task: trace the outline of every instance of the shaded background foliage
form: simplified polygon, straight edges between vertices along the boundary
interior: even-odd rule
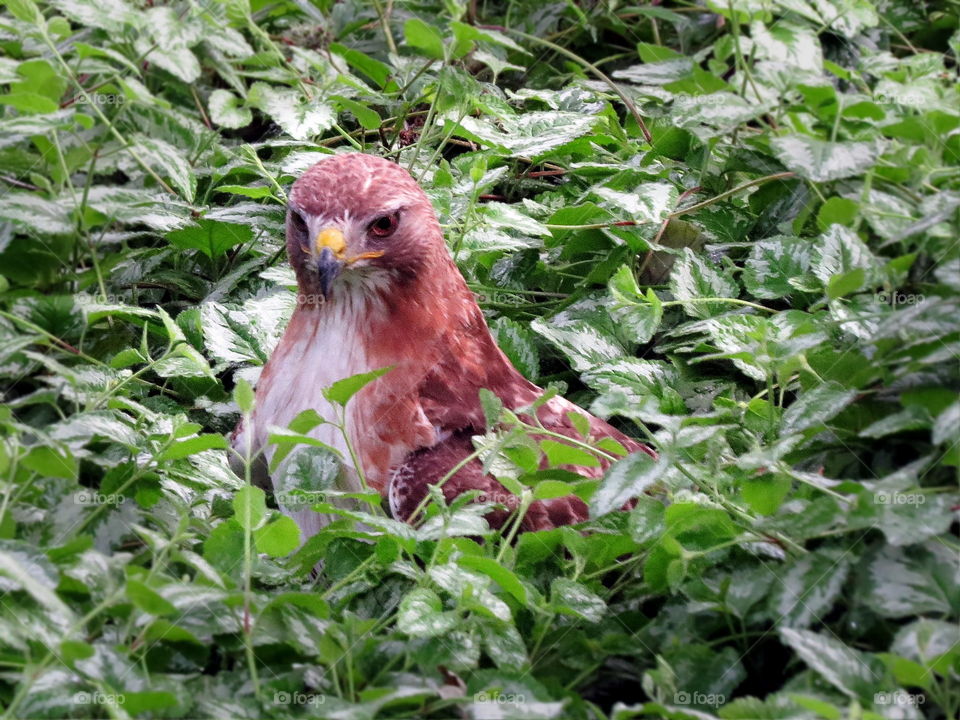
[[[960,97],[957,93],[958,24],[955,3],[793,0],[636,6],[611,2],[326,2],[9,0],[0,21],[0,184],[0,682],[0,702],[10,717],[439,717],[956,718],[960,702],[957,506]],[[567,528],[506,539],[486,532],[477,506],[436,507],[418,529],[351,511],[303,546],[275,502],[228,469],[225,437],[295,302],[293,275],[281,259],[285,191],[299,173],[326,154],[350,149],[386,155],[408,167],[430,194],[453,252],[505,352],[528,378],[558,388],[658,448],[662,462],[628,457],[599,484],[533,469],[542,445],[496,465],[506,481],[542,497],[575,489],[591,502],[590,534]],[[304,447],[283,487],[328,491],[337,466],[321,448]],[[649,489],[629,515],[608,511]],[[503,447],[502,425],[477,442]]]

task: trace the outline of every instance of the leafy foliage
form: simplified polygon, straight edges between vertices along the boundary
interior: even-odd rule
[[[615,3],[206,0],[163,4],[116,0],[9,0],[0,19],[0,184],[0,606],[0,703],[9,717],[410,717],[956,718],[960,709],[958,538],[960,109],[956,75],[960,37],[954,5],[837,0],[625,6]],[[496,499],[432,501],[416,528],[385,517],[376,498],[360,492],[350,510],[336,502],[337,457],[308,434],[323,418],[304,415],[272,439],[295,456],[275,498],[230,469],[225,435],[254,401],[250,389],[293,308],[295,282],[282,261],[285,189],[312,162],[345,149],[394,157],[421,181],[435,205],[455,259],[478,296],[501,347],[525,375],[563,392],[656,447],[660,459],[624,455],[620,447],[540,437],[490,395],[483,398],[490,431],[476,440],[478,456],[523,502],[577,492],[590,503],[587,526],[516,535],[516,522],[494,534],[482,517]],[[307,543],[280,508],[311,507],[336,519]],[[552,466],[615,460],[602,481],[585,480]],[[373,374],[337,382],[327,395],[343,405]]]

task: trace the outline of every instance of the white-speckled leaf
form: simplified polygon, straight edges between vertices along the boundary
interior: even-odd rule
[[[880,144],[876,142],[832,142],[820,140],[806,135],[788,135],[771,139],[770,144],[777,158],[789,169],[804,178],[818,182],[823,182],[860,175],[874,165],[880,152]]]
[[[273,87],[259,81],[251,87],[247,101],[265,113],[279,125],[288,135],[298,140],[307,140],[332,127],[336,119],[336,114],[331,106],[316,97],[309,101],[294,89]]]
[[[208,103],[210,118],[214,123],[222,127],[233,129],[244,128],[252,122],[252,113],[249,108],[243,107],[240,99],[231,92],[223,89],[217,89],[212,92],[209,98]]]

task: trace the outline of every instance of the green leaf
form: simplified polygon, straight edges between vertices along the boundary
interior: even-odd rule
[[[804,628],[821,621],[822,617],[828,615],[839,597],[850,569],[850,562],[843,552],[835,548],[826,548],[793,560],[779,576],[779,582],[775,583],[770,601],[770,608],[779,625],[786,627]]]
[[[351,66],[365,75],[372,80],[381,88],[386,88],[391,75],[393,71],[391,67],[354,48],[349,48],[339,43],[331,43],[329,47],[330,51],[344,58]]]
[[[872,696],[878,686],[878,679],[883,676],[879,673],[876,661],[865,654],[846,645],[834,635],[828,636],[805,630],[784,627],[779,630],[780,636],[785,645],[793,649],[802,660],[825,680],[839,690],[850,697],[859,697],[872,703]]]
[[[791,487],[792,481],[788,476],[776,474],[768,474],[758,478],[749,478],[742,481],[740,488],[742,496],[752,511],[762,515],[773,515],[779,508]]]
[[[218,125],[230,129],[237,129],[246,127],[253,121],[252,111],[242,105],[242,101],[231,92],[223,89],[216,89],[210,95],[207,103],[211,121]]]
[[[682,256],[676,262],[670,277],[671,291],[678,300],[685,301],[714,297],[725,298],[736,298],[739,294],[739,286],[729,275],[706,263],[702,257],[695,254],[688,248],[684,248]],[[721,303],[683,302],[683,306],[687,313],[695,317],[704,318],[713,316],[728,311],[731,305]]]
[[[345,110],[351,112],[362,127],[368,130],[377,130],[381,127],[382,119],[376,111],[364,104],[354,100],[340,96],[335,96],[334,98],[341,110]]]
[[[186,250],[198,250],[211,259],[218,258],[227,252],[231,247],[250,243],[253,238],[253,231],[250,226],[204,219],[198,219],[196,224],[171,232],[166,235],[169,242],[179,248]]]
[[[159,175],[168,181],[180,194],[182,198],[188,202],[193,202],[196,191],[196,179],[193,169],[187,159],[179,149],[159,138],[153,138],[140,134],[134,134],[131,138],[131,147],[143,161]]]
[[[6,5],[15,18],[22,21],[39,27],[44,25],[44,18],[37,6],[32,0],[7,0]]]
[[[418,18],[414,17],[407,20],[404,24],[404,34],[407,44],[417,49],[425,56],[441,60],[445,58],[444,50],[443,37],[435,28]]]
[[[49,446],[35,446],[20,460],[21,464],[26,468],[46,477],[70,479],[76,479],[78,475],[78,462],[69,451],[60,451]]]
[[[308,140],[331,128],[336,123],[336,115],[331,105],[322,100],[318,96],[310,100],[294,89],[274,87],[258,81],[250,89],[248,96],[248,104],[261,110],[279,125],[288,135],[297,140]]]
[[[493,393],[485,388],[479,389],[479,399],[484,416],[487,429],[494,428],[499,423],[503,407],[503,402]]]
[[[255,530],[263,521],[266,514],[265,495],[262,489],[252,486],[245,486],[236,493],[233,500],[234,518],[241,528],[248,530]]]
[[[860,209],[860,205],[856,202],[847,198],[837,197],[831,197],[823,204],[818,212],[817,218],[819,226],[823,231],[833,224],[838,224],[846,226],[852,225],[859,213]]]
[[[638,451],[613,464],[607,471],[590,504],[590,517],[599,517],[620,508],[630,499],[642,494],[659,480],[667,468],[667,463],[663,458],[656,460],[643,451]]]
[[[213,434],[204,434],[174,443],[157,456],[157,459],[162,461],[182,459],[212,449],[225,449],[229,446],[226,439],[223,435]]]
[[[273,557],[284,557],[297,549],[301,541],[300,528],[293,519],[287,516],[283,516],[261,527],[254,532],[254,539],[257,550]]]
[[[254,406],[255,395],[250,383],[241,377],[237,382],[233,392],[233,399],[242,413],[247,413],[251,412]]]
[[[552,499],[567,496],[573,494],[573,486],[568,483],[562,481],[546,479],[539,482],[535,485],[533,493],[533,500]]]
[[[334,382],[329,388],[323,389],[323,395],[328,401],[345,406],[354,395],[366,386],[392,369],[391,366],[364,373],[359,374]]]
[[[17,93],[0,94],[0,105],[6,105],[14,108],[22,113],[29,114],[42,114],[55,112],[59,109],[59,105],[53,100],[45,96],[32,92],[15,92]]]
[[[487,576],[498,584],[521,603],[527,605],[528,595],[526,588],[516,574],[491,558],[475,555],[462,555],[457,562],[463,568],[481,573]]]
[[[203,558],[217,569],[227,574],[236,574],[240,569],[244,555],[244,530],[235,519],[231,518],[213,527],[203,543]]]
[[[879,263],[869,249],[851,229],[838,225],[831,225],[820,237],[816,244],[813,256],[812,273],[828,286],[835,275],[845,274],[858,268],[869,272],[879,267]]]
[[[527,326],[512,320],[504,316],[500,316],[490,321],[490,329],[496,343],[516,368],[528,379],[535,382],[539,375],[539,354],[534,335]]]
[[[139,609],[149,614],[158,616],[171,615],[177,612],[177,608],[157,592],[139,580],[128,578],[126,586],[126,595]]]
[[[556,612],[574,616],[591,623],[600,623],[607,611],[607,606],[602,598],[582,584],[565,577],[557,577],[551,583],[550,597],[552,607]]]
[[[217,187],[215,191],[243,196],[254,199],[259,199],[269,197],[273,197],[273,190],[265,186],[247,186],[226,184]]]
[[[600,467],[600,462],[595,455],[581,448],[548,438],[541,440],[539,444],[551,467],[557,467],[565,465],[588,467]]]
[[[803,393],[798,400],[788,407],[783,416],[781,427],[781,435],[785,436],[791,433],[802,431],[825,424],[853,401],[857,394],[855,390],[846,388],[834,381],[828,381],[813,388]]]
[[[827,295],[830,299],[834,299],[852,294],[860,290],[864,283],[866,278],[865,272],[863,268],[857,268],[839,275],[835,275],[830,278],[827,287]]]
[[[634,342],[645,343],[650,341],[660,325],[663,313],[662,303],[650,287],[645,294],[641,293],[632,272],[628,266],[621,266],[608,283],[608,288],[616,304],[610,311],[615,320],[623,324],[623,328]]]
[[[447,634],[457,626],[459,619],[455,613],[442,611],[442,602],[439,596],[433,591],[427,588],[415,588],[401,600],[398,612],[397,625],[399,630],[413,637],[433,637]]]
[[[770,143],[775,155],[786,167],[803,178],[817,182],[825,182],[860,175],[874,165],[880,153],[880,145],[876,142],[831,142],[819,140],[805,135],[789,135],[773,138]]]

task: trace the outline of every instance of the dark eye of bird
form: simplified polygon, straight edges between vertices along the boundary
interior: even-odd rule
[[[302,244],[306,242],[307,236],[307,227],[306,222],[302,216],[294,210],[290,210],[288,213],[288,225],[292,231],[294,239]]]
[[[387,237],[393,233],[397,226],[400,214],[396,212],[391,214],[382,216],[370,223],[368,230],[373,236],[380,237]]]

